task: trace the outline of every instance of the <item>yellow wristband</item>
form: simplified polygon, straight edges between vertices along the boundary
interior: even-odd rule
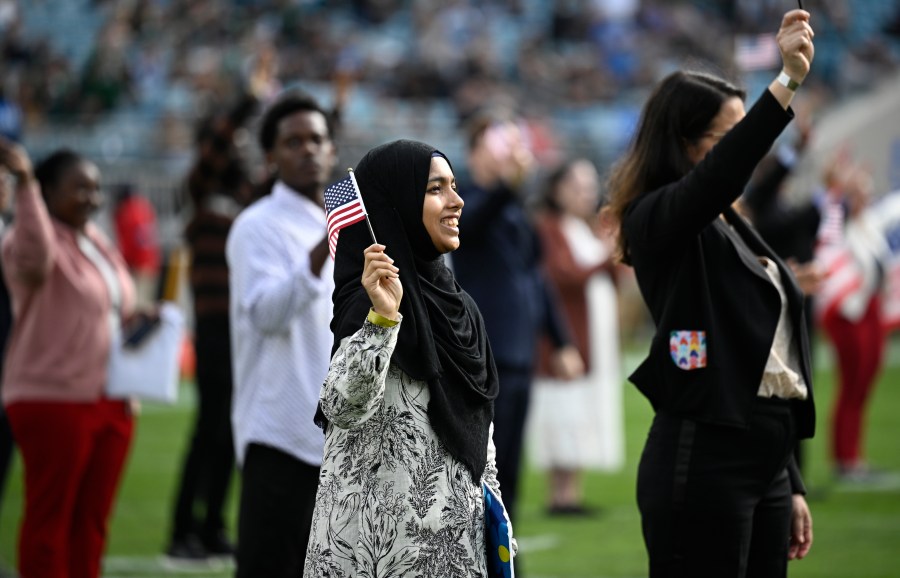
[[[400,322],[397,320],[393,320],[386,317],[376,312],[374,309],[370,308],[367,318],[369,322],[378,326],[386,328],[390,328],[395,326]]]

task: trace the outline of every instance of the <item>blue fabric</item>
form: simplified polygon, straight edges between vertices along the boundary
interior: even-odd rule
[[[512,539],[511,525],[502,502],[487,485],[483,483],[483,490],[485,502],[485,515],[486,531],[485,535],[488,577],[514,578],[511,543]]]

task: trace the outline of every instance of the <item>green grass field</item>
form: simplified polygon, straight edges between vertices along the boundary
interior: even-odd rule
[[[609,577],[634,578],[647,575],[634,492],[636,464],[651,415],[648,404],[629,384],[625,396],[628,460],[623,472],[613,475],[591,474],[587,480],[588,503],[602,510],[598,517],[584,520],[549,518],[543,513],[544,479],[540,472],[527,472],[517,535],[521,545],[521,574],[528,577],[604,578]],[[817,438],[807,444],[807,476],[815,527],[815,544],[809,558],[791,564],[791,577],[884,578],[900,576],[900,485],[862,491],[857,488],[835,485],[831,479],[825,446],[833,384],[829,349],[819,348],[816,381],[819,422]],[[115,511],[104,577],[147,578],[177,574],[163,565],[159,558],[166,541],[172,496],[185,445],[193,405],[190,386],[185,388],[176,407],[147,406],[141,417],[126,476]],[[894,336],[888,366],[882,374],[870,405],[866,446],[869,459],[874,464],[900,473],[900,414],[900,336]],[[0,559],[11,567],[22,505],[21,464],[18,460],[4,497],[0,520]],[[191,577],[207,578],[230,576],[228,569],[190,572]]]

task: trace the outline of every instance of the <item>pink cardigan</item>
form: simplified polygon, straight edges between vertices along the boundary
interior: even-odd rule
[[[75,230],[50,216],[36,184],[16,191],[16,210],[14,223],[2,243],[3,272],[10,291],[13,313],[13,324],[4,367],[2,399],[5,406],[20,400],[93,401],[101,396],[105,385],[111,340],[109,318],[112,303],[106,283],[98,269],[79,249]],[[134,306],[134,286],[121,256],[97,227],[88,222],[85,233],[101,250],[114,266],[122,289],[122,313],[129,316]]]

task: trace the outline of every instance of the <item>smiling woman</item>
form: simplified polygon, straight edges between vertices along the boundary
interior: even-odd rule
[[[423,222],[436,249],[441,253],[446,253],[459,248],[459,222],[464,202],[457,192],[456,181],[449,164],[446,158],[440,155],[434,155],[431,161],[431,165],[423,209]]]
[[[474,577],[486,575],[484,485],[499,496],[491,431],[494,400],[500,387],[480,312],[444,263],[443,254],[459,247],[459,222],[464,203],[457,193],[452,168],[446,157],[428,144],[398,140],[371,150],[354,170],[376,236],[383,244],[371,244],[368,227],[361,221],[342,230],[335,257],[334,332],[333,358],[321,394],[317,419],[325,429],[326,443],[304,576],[409,575]]]

